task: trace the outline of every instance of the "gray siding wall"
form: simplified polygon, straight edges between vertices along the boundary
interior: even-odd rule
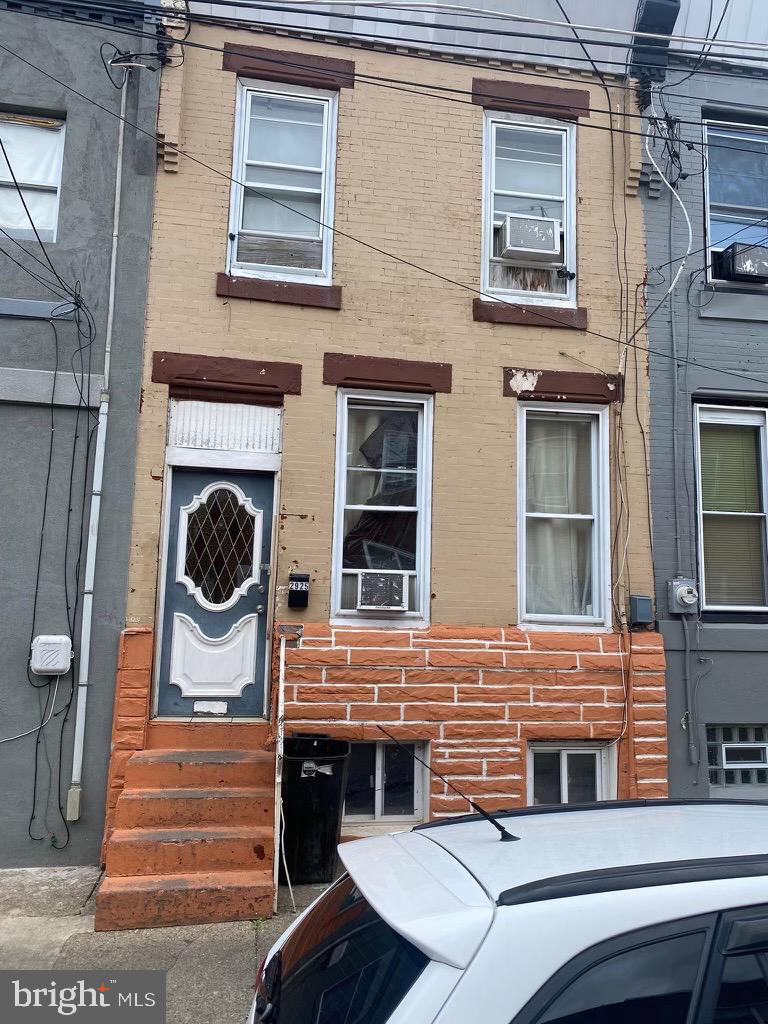
[[[704,266],[704,190],[700,155],[682,148],[687,180],[680,182],[679,192],[694,225],[693,252],[675,291],[672,304],[678,356],[704,365],[679,364],[676,394],[673,375],[671,318],[669,302],[649,322],[652,417],[652,485],[657,613],[667,650],[668,716],[670,751],[670,793],[675,796],[702,797],[710,796],[706,763],[706,724],[768,724],[768,621],[713,622],[706,614],[690,620],[691,653],[689,659],[692,730],[681,727],[687,710],[685,681],[685,640],[680,617],[668,614],[667,580],[678,574],[698,578],[693,430],[693,398],[742,400],[768,404],[768,368],[768,294],[713,292],[702,287],[702,273],[689,288],[691,274]],[[703,114],[729,113],[748,123],[754,117],[764,120],[768,104],[768,83],[735,77],[695,76],[677,86],[685,70],[671,68],[667,76],[667,105],[672,115],[700,124]],[[657,266],[686,251],[687,233],[683,217],[664,186],[655,199],[643,190],[649,267]],[[664,267],[665,284],[652,271],[649,275],[648,307],[651,311],[668,287],[675,268]],[[690,124],[681,124],[682,137],[701,141],[701,129]],[[677,463],[674,454],[674,411],[677,407]],[[699,764],[694,764],[690,745],[698,748]],[[758,380],[745,380],[724,371],[732,371]],[[676,531],[679,535],[680,558],[678,563]],[[736,788],[732,796],[748,795]]]
[[[2,314],[19,310],[6,299],[58,302],[56,295],[13,264],[10,257],[43,274],[33,256],[46,260],[36,243],[23,242],[29,256],[0,234],[0,594],[0,740],[39,724],[41,701],[27,680],[30,632],[37,588],[36,633],[67,633],[67,593],[72,606],[75,587],[74,571],[81,534],[86,535],[89,495],[85,451],[96,419],[74,408],[72,362],[79,368],[77,333],[73,321],[51,322]],[[28,836],[36,745],[35,735],[0,745],[0,793],[3,809],[0,837],[0,867],[97,863],[102,833],[118,640],[124,620],[155,154],[154,140],[126,126],[109,417],[96,574],[88,715],[86,730],[81,820],[71,826],[70,844],[59,852],[52,847],[51,833],[61,845],[66,834],[57,809],[58,734],[63,725],[61,792],[64,801],[71,774],[74,713],[53,718],[38,749],[38,813],[32,831],[43,839],[36,843]],[[66,133],[57,242],[45,246],[61,277],[80,282],[83,297],[94,315],[97,334],[89,355],[96,402],[103,365],[118,129],[118,119],[5,53],[0,54],[0,110],[66,116]],[[0,34],[3,44],[112,111],[119,112],[120,94],[108,81],[98,52],[101,42],[112,41],[123,49],[148,50],[148,43],[104,27],[71,24],[0,10]],[[127,97],[127,118],[154,133],[156,122],[158,73],[134,72]],[[43,530],[43,502],[51,437],[53,442],[47,513]],[[51,434],[51,385],[59,345],[57,397]],[[64,706],[72,675],[60,684],[56,708]],[[63,573],[69,517],[69,579]],[[34,585],[42,532],[43,540],[39,588]],[[79,621],[75,628],[75,648],[79,647]]]

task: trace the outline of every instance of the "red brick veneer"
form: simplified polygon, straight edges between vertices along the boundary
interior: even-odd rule
[[[461,789],[492,809],[526,802],[526,744],[531,740],[619,740],[619,797],[654,797],[667,795],[666,717],[663,643],[658,633],[618,634],[527,631],[516,628],[435,626],[425,631],[334,628],[324,624],[304,624],[299,646],[286,651],[285,696],[286,733],[311,730],[356,740],[384,739],[377,722],[398,738],[430,741],[434,767],[455,780]],[[429,811],[433,817],[467,811],[467,804],[433,776]]]

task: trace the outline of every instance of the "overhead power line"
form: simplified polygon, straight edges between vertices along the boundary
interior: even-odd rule
[[[277,23],[262,19],[235,18],[227,15],[215,15],[197,11],[164,9],[145,3],[135,3],[129,0],[91,0],[83,6],[91,9],[126,15],[141,13],[156,20],[164,18],[203,24],[210,20],[242,25],[251,29],[268,28],[283,32],[309,32],[325,35],[352,37],[363,37],[359,30],[330,30],[323,26],[292,26],[283,22]],[[248,10],[258,15],[293,13],[308,17],[331,17],[335,20],[393,25],[402,28],[408,24],[399,19],[341,11],[316,12],[291,6],[296,0],[262,6],[245,0],[208,0],[208,5],[215,8]],[[515,53],[526,59],[539,57],[552,61],[559,55],[550,52],[505,49],[498,46],[480,46],[476,44],[447,41],[431,42],[423,37],[384,36],[378,31],[367,35],[373,40],[389,40],[396,44],[408,43],[418,47],[433,46],[439,49],[446,47],[495,53]],[[560,42],[570,46],[578,45],[572,36],[556,36],[500,29],[481,29],[437,22],[422,26],[432,31],[446,31],[529,41]],[[591,46],[615,48],[624,44],[580,37],[582,42]],[[627,63],[626,56],[623,60],[599,59],[603,65],[612,65],[622,70],[615,72],[623,77]],[[674,50],[675,55],[696,60],[700,59],[700,48],[695,50]],[[766,58],[757,55],[741,54],[738,61],[766,64]],[[733,54],[709,54],[710,60],[734,61]],[[660,64],[635,62],[635,67],[642,67],[658,71]],[[590,58],[568,55],[567,60],[590,63]],[[667,48],[659,45],[659,52],[667,56]],[[646,45],[645,50],[654,48]],[[566,30],[571,27],[564,23]]]
[[[358,83],[430,98],[436,98],[461,105],[475,106],[471,99],[464,100],[447,94],[472,96],[471,90],[404,79],[391,78],[356,71],[353,79]],[[690,149],[703,150],[710,149],[724,149],[730,153],[744,152],[754,155],[755,149],[707,142],[699,138],[692,138],[680,135],[680,142]],[[645,132],[609,125],[604,125],[581,121],[579,129],[612,133],[645,139]],[[327,72],[301,62],[263,56],[262,60],[275,65],[301,70],[311,70],[315,76],[326,74],[336,80],[339,72]],[[224,53],[223,47],[191,40],[168,37],[168,41],[183,48],[189,47],[211,52]],[[586,111],[603,115],[647,121],[646,115],[624,111],[612,111],[598,107],[586,107]],[[538,101],[530,98],[526,103],[532,106],[542,106],[544,116],[556,117],[557,101]],[[136,30],[123,30],[129,34],[156,41],[156,35]],[[253,56],[248,51],[228,47],[226,53],[248,57]],[[676,118],[677,123],[701,128],[701,122]],[[484,98],[497,99],[502,103],[507,102],[507,97],[484,92]],[[397,54],[429,61],[434,59],[421,54]],[[505,69],[516,75],[516,69]],[[216,23],[220,23],[220,19],[212,19]],[[456,64],[455,60],[444,63]],[[82,25],[93,25],[90,21]],[[13,13],[29,13],[20,11]]]
[[[386,258],[450,285],[484,298],[486,294],[481,289],[457,280],[390,252],[357,236],[307,216],[311,220],[337,235],[362,246]],[[14,57],[24,64],[78,97],[113,117],[123,121],[131,128],[157,141],[157,135],[100,103],[0,42],[0,50]],[[670,360],[670,354],[652,347],[639,345],[633,340],[646,325],[650,317],[646,318],[629,339],[625,341],[590,329],[585,329],[582,333],[619,345],[623,345]],[[232,183],[260,195],[258,191],[224,171],[211,165],[190,153],[166,142],[166,146],[174,152]],[[679,362],[765,386],[768,380],[721,367],[717,367],[694,360],[678,357]],[[540,307],[508,302],[494,297],[500,304],[519,310],[524,310],[556,326],[570,328],[570,324],[542,311]]]
[[[357,6],[401,10],[405,12],[423,10],[444,12],[451,11],[467,16],[481,17],[490,20],[507,20],[522,23],[561,28],[565,30],[571,29],[636,38],[656,40],[666,43],[670,41],[690,43],[696,45],[707,44],[712,41],[705,37],[649,32],[593,25],[528,16],[502,11],[496,12],[459,5],[421,3],[399,3],[395,0],[381,3],[376,0],[290,0],[299,7],[322,6]],[[720,45],[736,48],[768,51],[768,44],[742,40],[723,40]],[[270,9],[273,5],[264,2],[261,9]],[[616,46],[615,41],[602,44]],[[249,6],[259,7],[258,3]],[[455,30],[457,26],[449,26]],[[590,39],[584,39],[588,44]]]

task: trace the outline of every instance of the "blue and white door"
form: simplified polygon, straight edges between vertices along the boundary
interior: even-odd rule
[[[240,472],[174,467],[171,472],[162,603],[157,686],[157,715],[173,717],[241,716],[258,717],[264,715],[267,656],[267,618],[275,474],[263,472]]]

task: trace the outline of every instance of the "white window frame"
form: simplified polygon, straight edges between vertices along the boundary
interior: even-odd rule
[[[706,591],[706,575],[705,570],[703,524],[704,517],[702,487],[700,428],[702,423],[722,423],[736,425],[751,425],[760,427],[760,463],[764,529],[764,541],[768,551],[768,408],[737,406],[720,406],[711,404],[697,403],[694,408],[694,442],[696,477],[696,484],[699,591],[702,610],[748,612],[768,612],[768,605],[720,605],[708,602]],[[717,515],[744,515],[745,513],[718,512]],[[768,558],[763,566],[763,574],[768,576]],[[756,518],[760,513],[748,514]]]
[[[576,307],[577,278],[570,280],[565,294],[490,288],[489,271],[493,232],[493,204],[495,169],[495,134],[497,126],[518,127],[529,130],[561,134],[564,138],[563,183],[564,220],[563,225],[565,236],[564,258],[566,270],[577,271],[576,222],[576,125],[544,118],[527,118],[523,115],[485,110],[483,144],[483,207],[482,230],[481,290],[485,299],[532,305],[558,305],[570,308]]]
[[[609,416],[608,406],[594,404],[518,402],[517,459],[517,475],[518,525],[517,529],[518,617],[520,624],[543,624],[560,627],[589,625],[610,628],[612,623],[611,600],[610,513]],[[593,515],[568,515],[559,518],[585,519],[592,518],[594,522],[593,551],[593,602],[598,612],[591,616],[552,615],[527,611],[526,585],[527,581],[526,523],[529,516],[537,514],[527,512],[526,426],[528,413],[544,413],[554,417],[561,413],[594,416],[591,447],[593,468],[592,479],[592,501]],[[546,519],[556,517],[542,514]]]
[[[236,101],[232,183],[230,199],[229,234],[227,253],[227,270],[231,275],[252,277],[261,279],[321,284],[332,284],[334,206],[335,202],[335,175],[338,105],[338,96],[336,92],[300,86],[285,86],[267,82],[238,79]],[[246,161],[250,101],[250,97],[255,94],[265,94],[292,99],[312,99],[325,104],[321,210],[317,237],[322,240],[322,264],[320,268],[284,268],[276,265],[256,264],[237,260],[237,243],[242,215]],[[252,232],[267,238],[295,238],[299,236],[286,234]]]
[[[35,226],[43,242],[55,243],[58,235],[59,210],[62,186],[64,147],[65,143],[66,122],[57,118],[40,117],[41,124],[36,126],[33,122],[37,119],[30,115],[22,115],[17,113],[18,123],[33,127],[38,127],[40,131],[56,132],[58,134],[57,173],[56,183],[44,186],[19,179],[16,167],[12,168],[17,177],[18,186],[23,190],[55,193],[56,199],[52,229]],[[34,240],[35,236],[32,226],[22,229],[16,229],[0,224],[8,235],[19,240]],[[0,126],[5,122],[14,122],[14,112],[6,112],[0,122]],[[12,182],[0,184],[0,188],[16,191],[16,186]],[[59,124],[59,128],[46,126],[51,123]]]
[[[529,806],[534,806],[534,753],[539,752],[556,752],[560,753],[561,793],[565,798],[562,803],[567,805],[567,756],[572,753],[597,753],[596,790],[596,799],[600,801],[616,799],[617,789],[616,751],[617,744],[581,743],[541,742],[528,745],[527,758],[527,800]]]
[[[415,813],[411,815],[386,815],[382,813],[384,790],[384,747],[396,745],[393,741],[361,741],[375,745],[374,815],[358,815],[343,813],[343,823],[418,822],[425,821],[429,813],[426,802],[429,791],[426,768],[416,760],[414,764],[414,803]],[[403,742],[414,743],[416,755],[429,764],[429,743],[409,740]]]
[[[339,389],[337,395],[336,457],[331,597],[331,624],[347,624],[352,620],[376,626],[398,626],[406,622],[412,628],[428,624],[430,601],[430,566],[433,408],[433,395],[358,389]],[[346,488],[346,470],[348,415],[350,401],[358,405],[367,400],[375,404],[418,406],[419,410],[417,493],[417,536],[416,569],[408,574],[417,576],[419,597],[418,608],[412,611],[370,612],[341,608],[342,566]]]
[[[711,283],[716,283],[720,286],[735,288],[739,290],[752,290],[760,292],[768,289],[768,285],[758,284],[751,284],[747,282],[733,282],[716,276],[713,272],[712,262],[713,258],[710,205],[709,165],[704,176],[704,200],[706,255],[706,282]],[[752,132],[765,135],[768,145],[768,126],[751,124],[745,122],[723,121],[715,119],[705,119],[702,123],[703,144],[707,153],[706,148],[709,144],[709,129],[732,129],[735,136],[744,132]],[[753,220],[765,219],[766,244],[768,247],[768,207],[760,216],[756,215]],[[737,239],[728,239],[728,244]],[[717,252],[723,251],[718,248]]]

